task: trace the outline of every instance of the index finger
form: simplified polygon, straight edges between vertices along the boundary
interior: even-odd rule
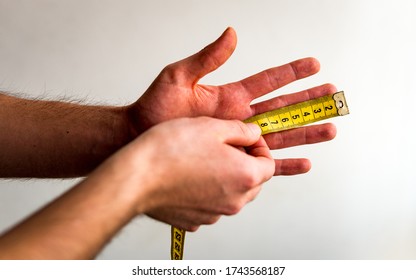
[[[236,85],[243,88],[247,96],[253,100],[254,99],[264,95],[284,86],[292,82],[312,75],[318,72],[320,68],[320,65],[317,59],[310,57],[294,61],[284,65],[268,69],[240,81],[233,83]]]

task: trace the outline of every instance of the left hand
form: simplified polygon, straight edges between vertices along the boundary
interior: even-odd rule
[[[296,93],[276,97],[266,101],[251,105],[253,100],[299,79],[305,78],[318,72],[320,67],[319,62],[313,58],[305,58],[280,66],[266,70],[237,82],[219,86],[204,85],[198,84],[199,80],[222,65],[231,55],[235,49],[237,40],[235,31],[229,27],[217,40],[199,52],[185,59],[169,65],[164,69],[140,99],[129,107],[129,113],[133,127],[139,134],[158,123],[175,118],[182,117],[208,116],[223,119],[233,119],[244,120],[254,115],[285,106],[336,92],[335,86],[327,84]],[[264,137],[270,149],[279,149],[299,145],[328,141],[335,137],[336,129],[332,124],[320,124],[322,125],[309,126],[279,133],[268,134]],[[276,159],[275,164],[275,175],[293,175],[307,172],[310,168],[310,162],[306,159]]]

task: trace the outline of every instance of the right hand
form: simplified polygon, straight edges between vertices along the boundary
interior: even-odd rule
[[[144,212],[153,218],[190,231],[194,231],[202,224],[210,224],[216,222],[221,215],[232,215],[237,213],[245,204],[254,199],[260,190],[261,184],[271,178],[275,170],[274,161],[264,140],[261,136],[261,129],[255,125],[243,123],[239,121],[221,120],[203,117],[192,119],[181,119],[165,122],[150,129],[123,149],[131,164],[133,173],[138,170],[144,177],[139,180],[146,182],[147,189],[144,201],[138,203],[138,212]],[[119,155],[122,165],[126,162],[124,157]],[[136,174],[130,174],[134,178]]]

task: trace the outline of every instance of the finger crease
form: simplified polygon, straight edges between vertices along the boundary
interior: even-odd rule
[[[271,77],[273,76],[269,73],[271,72],[267,70],[264,72],[266,76],[266,78],[271,89],[273,89],[280,88],[280,84],[277,78]]]
[[[299,79],[298,72],[298,71],[295,66],[294,63],[290,63],[289,65],[295,77],[295,80]]]

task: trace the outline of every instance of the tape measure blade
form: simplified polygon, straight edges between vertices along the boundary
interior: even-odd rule
[[[184,249],[185,235],[186,231],[182,229],[172,226],[171,229],[171,260],[182,260],[183,258]]]
[[[299,127],[319,121],[338,116],[342,116],[349,113],[348,107],[345,98],[343,91],[309,100],[273,110],[251,117],[244,121],[247,123],[250,122],[259,125],[262,130],[262,135],[282,131]]]

